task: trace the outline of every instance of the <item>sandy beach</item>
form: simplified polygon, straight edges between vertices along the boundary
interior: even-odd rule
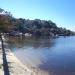
[[[46,72],[42,71],[41,71],[38,69],[34,69],[30,68],[26,65],[22,63],[23,62],[19,60],[11,51],[8,47],[8,44],[4,42],[4,44],[3,42],[5,49],[4,47],[6,56],[8,66],[9,72],[10,75],[48,75]],[[0,75],[4,75],[3,62],[4,62],[3,59],[3,52],[1,47],[0,49]]]
[[[2,63],[3,65],[2,54],[2,49],[0,47],[0,75],[4,75],[3,68]]]
[[[8,50],[6,50],[7,52],[6,53],[7,57],[6,55],[7,59],[9,68],[10,75],[35,75],[34,72],[33,72],[30,70],[18,60],[12,52]],[[2,49],[0,49],[0,75],[4,75],[3,65],[1,64],[3,64],[2,55]]]
[[[8,66],[9,74],[12,75],[35,75],[35,73],[29,69],[24,65],[22,63],[11,51],[12,50],[8,49],[8,47],[7,43],[3,42],[5,43],[3,43],[5,48],[4,47],[6,59]],[[4,66],[3,55],[3,50],[1,46],[2,46],[1,43],[2,44],[0,40],[0,74],[0,75],[4,75],[4,69],[3,64]]]

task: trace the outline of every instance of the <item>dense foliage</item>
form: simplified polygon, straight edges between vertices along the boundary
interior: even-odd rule
[[[66,28],[61,28],[57,27],[57,25],[53,22],[50,20],[49,21],[37,19],[33,20],[29,20],[28,18],[28,20],[20,18],[18,19],[13,17],[10,13],[11,12],[8,12],[0,8],[0,32],[9,33],[14,31],[17,32],[24,33],[22,34],[29,33],[35,35],[44,35],[48,36],[57,35],[74,35],[75,33],[69,30],[64,29]]]

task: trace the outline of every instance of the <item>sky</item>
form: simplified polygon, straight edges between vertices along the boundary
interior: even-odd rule
[[[11,12],[11,13],[14,17],[19,18],[32,19],[30,20],[34,19],[49,20],[51,20],[57,24],[57,26],[62,27],[64,27],[68,29],[73,30],[75,31],[75,0],[0,0],[0,8],[1,8],[7,11]]]

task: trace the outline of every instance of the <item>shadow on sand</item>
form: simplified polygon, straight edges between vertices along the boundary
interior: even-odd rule
[[[9,70],[8,64],[5,51],[3,43],[3,40],[1,36],[2,47],[3,59],[3,63],[4,75],[10,75]]]

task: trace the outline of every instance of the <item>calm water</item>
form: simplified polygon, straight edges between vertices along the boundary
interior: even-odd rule
[[[52,73],[51,75],[75,75],[75,38],[74,36],[72,37],[64,37],[49,39],[51,38],[34,38],[36,37],[32,38],[21,38],[23,37],[19,38],[18,37],[14,38],[12,37],[8,38],[9,42],[8,40],[9,46],[19,59],[24,63],[28,65],[31,65],[32,68],[37,68],[44,71],[47,71],[49,74]]]

